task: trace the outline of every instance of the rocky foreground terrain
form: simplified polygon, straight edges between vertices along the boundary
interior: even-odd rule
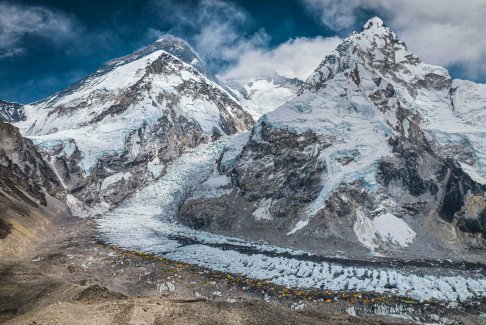
[[[447,303],[420,303],[414,300],[392,296],[327,290],[301,290],[278,286],[266,281],[259,281],[232,274],[218,272],[188,264],[175,262],[136,251],[128,251],[108,246],[100,241],[94,220],[89,221],[66,217],[62,222],[46,227],[39,245],[30,245],[28,253],[21,257],[17,255],[4,255],[0,263],[0,322],[5,324],[253,324],[415,324],[418,320],[431,323],[445,323],[482,324],[485,320],[479,310],[484,309],[483,303],[460,310]]]

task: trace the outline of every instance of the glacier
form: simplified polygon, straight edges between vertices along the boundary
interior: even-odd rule
[[[260,280],[268,280],[279,285],[309,289],[341,290],[371,292],[404,296],[420,300],[457,301],[463,302],[486,297],[486,278],[482,275],[454,269],[426,268],[402,266],[375,266],[371,263],[360,266],[350,266],[345,259],[341,263],[328,261],[323,257],[299,250],[283,248],[195,230],[179,224],[174,216],[179,204],[195,189],[211,177],[216,159],[221,155],[231,139],[225,138],[209,144],[202,145],[171,162],[166,174],[156,181],[126,199],[121,205],[106,213],[98,222],[100,234],[107,243],[123,248],[138,250],[150,253],[176,261],[190,263],[219,271],[237,274]],[[394,239],[406,242],[409,238],[398,237]]]

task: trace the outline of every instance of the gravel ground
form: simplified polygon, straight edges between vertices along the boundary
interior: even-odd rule
[[[11,324],[321,324],[325,323],[340,324],[408,324],[413,322],[402,317],[376,314],[429,315],[441,322],[457,320],[465,324],[481,324],[484,304],[479,304],[474,309],[467,311],[448,308],[440,305],[423,304],[394,297],[381,297],[377,295],[340,292],[294,290],[229,274],[220,273],[190,265],[171,261],[137,252],[123,251],[99,242],[94,219],[72,219],[62,224],[54,225],[46,233],[41,244],[31,248],[24,257],[4,256],[0,264],[0,323]]]

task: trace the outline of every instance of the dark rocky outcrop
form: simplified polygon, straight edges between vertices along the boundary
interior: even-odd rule
[[[262,202],[267,202],[266,218],[275,220],[268,225],[270,233],[275,230],[283,231],[290,220],[294,220],[301,210],[318,196],[325,180],[326,166],[318,158],[321,151],[331,145],[333,138],[319,136],[312,132],[301,134],[293,133],[288,130],[275,128],[265,123],[261,123],[258,130],[252,132],[258,132],[258,137],[254,134],[244,148],[233,166],[224,165],[219,161],[218,170],[230,177],[234,189],[232,193],[225,197],[187,200],[179,212],[179,220],[189,226],[201,229],[228,230],[239,228],[243,231],[250,231],[254,227],[259,227],[263,231],[267,226],[257,223],[252,215]]]
[[[24,202],[34,207],[41,205],[46,206],[46,195],[57,196],[62,196],[62,187],[56,175],[30,140],[22,137],[18,129],[10,124],[0,122],[0,195],[7,198]]]
[[[275,129],[263,122],[260,127],[261,141],[250,140],[243,150],[237,164],[232,172],[232,180],[238,187],[242,195],[250,201],[272,198],[277,206],[280,200],[285,200],[294,210],[302,203],[308,203],[317,197],[322,186],[322,179],[325,172],[326,166],[317,159],[319,152],[329,146],[332,139],[322,138],[311,132],[302,134],[296,134],[284,129]],[[286,213],[291,214],[295,211],[288,211],[277,209],[272,210],[276,217],[283,217]]]
[[[50,223],[66,216],[65,206],[57,199],[64,200],[65,196],[63,188],[55,173],[30,140],[22,137],[17,128],[7,123],[0,122],[0,256],[7,258],[19,258],[25,250],[39,240],[39,233],[44,231]]]

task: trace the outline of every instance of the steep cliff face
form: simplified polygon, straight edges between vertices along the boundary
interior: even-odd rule
[[[18,129],[10,124],[0,122],[0,137],[1,141],[0,154],[0,196],[6,199],[22,201],[33,207],[47,206],[46,195],[54,196],[58,195],[62,196],[62,188],[56,175],[35,147],[31,140],[23,138]]]
[[[214,76],[209,73],[196,55],[185,42],[168,35],[153,44],[130,55],[112,61],[77,84],[42,101],[26,107],[27,120],[18,124],[22,131],[38,145],[46,150],[68,193],[67,201],[75,215],[94,215],[102,213],[145,184],[163,174],[167,163],[188,149],[230,134],[249,129],[254,123],[253,119],[240,105],[231,92]]]
[[[353,33],[330,55],[326,57],[305,83],[297,96],[261,118],[246,142],[230,145],[219,161],[214,177],[226,176],[232,178],[230,183],[215,185],[225,190],[225,194],[202,198],[196,194],[187,200],[180,210],[179,217],[184,223],[195,227],[288,245],[325,251],[337,250],[421,255],[469,247],[484,247],[486,238],[484,218],[486,206],[486,134],[482,126],[486,115],[486,86],[453,79],[444,68],[428,65],[415,56],[379,18],[367,22],[361,33]]]
[[[54,215],[63,216],[65,208],[61,202],[55,199],[64,200],[63,189],[55,173],[39,152],[30,139],[23,138],[17,128],[9,124],[0,121],[0,255],[6,258],[21,256],[23,250],[37,240],[36,234],[44,229],[53,219]]]

